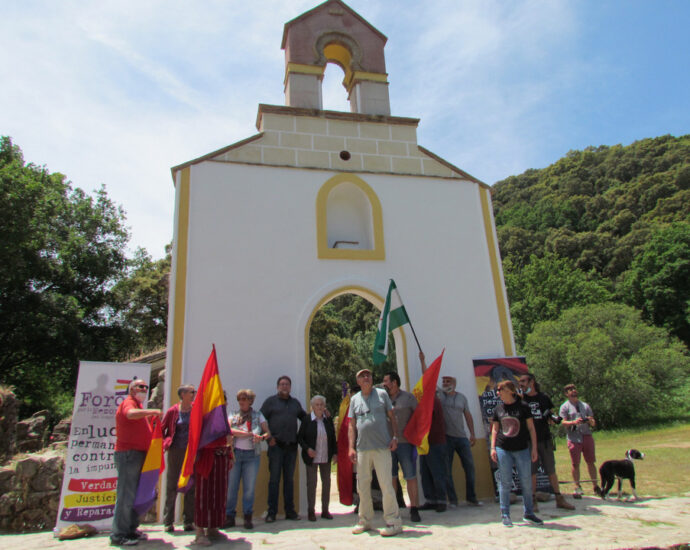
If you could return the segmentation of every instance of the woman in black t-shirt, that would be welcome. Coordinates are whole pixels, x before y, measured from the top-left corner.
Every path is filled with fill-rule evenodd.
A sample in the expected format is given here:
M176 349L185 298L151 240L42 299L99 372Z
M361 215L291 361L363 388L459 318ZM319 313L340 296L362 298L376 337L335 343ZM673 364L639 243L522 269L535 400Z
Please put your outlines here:
M528 522L539 525L544 523L534 514L533 507L531 477L531 462L537 461L537 441L530 406L519 399L514 382L506 380L498 384L497 391L501 401L495 409L492 419L491 448L491 459L498 463L500 480L499 493L503 526L511 527L510 510L510 496L513 465L517 470L521 488L524 508L523 519Z

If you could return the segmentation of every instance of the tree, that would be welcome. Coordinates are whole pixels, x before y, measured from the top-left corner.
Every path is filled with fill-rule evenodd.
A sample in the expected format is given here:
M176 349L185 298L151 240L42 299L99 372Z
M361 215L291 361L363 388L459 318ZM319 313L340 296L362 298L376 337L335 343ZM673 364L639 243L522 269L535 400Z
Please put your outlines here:
M372 353L380 312L366 300L354 294L346 294L337 297L323 306L314 316L310 330L310 383L312 396L319 394L326 397L329 409L335 414L342 397L342 383L346 382L351 386L355 384L355 374L359 369L368 368L372 370L375 380L380 381L386 372L397 370L395 350L392 340L389 344L389 355L386 361L374 367L372 360Z
M61 173L50 174L46 168L25 163L20 149L7 136L0 139L0 292L0 383L15 385L28 410L49 407L61 392L73 387L79 359L106 359L117 330L109 325L108 312L109 291L125 266L124 248L128 239L123 211L112 203L102 186L91 198L79 188L74 189Z
M595 274L587 274L575 268L572 261L547 252L542 258L532 256L528 264L523 267L514 267L510 261L504 262L504 274L517 348L523 347L529 334L537 322L557 318L561 312L573 306L604 302L610 299L611 295L606 286Z
M128 261L128 275L120 280L112 289L114 314L122 330L122 338L118 355L125 356L143 353L166 347L167 333L169 281L171 262L171 245L167 245L165 258L154 261L144 249L138 248L134 258Z
M660 419L684 417L690 412L686 393L690 386L690 359L686 348L665 330L645 323L641 318L640 312L627 305L605 303L576 307L563 312L557 320L538 323L527 339L525 351L528 364L535 373L544 391L555 397L562 395L562 388L569 383L577 384L582 399L591 404L600 427L627 426L646 423Z
M642 310L644 317L658 326L662 326L684 341L686 345L690 345L690 222L678 222L668 226L664 226L653 233L650 239L644 246L641 253L634 259L621 287L621 294L631 304Z

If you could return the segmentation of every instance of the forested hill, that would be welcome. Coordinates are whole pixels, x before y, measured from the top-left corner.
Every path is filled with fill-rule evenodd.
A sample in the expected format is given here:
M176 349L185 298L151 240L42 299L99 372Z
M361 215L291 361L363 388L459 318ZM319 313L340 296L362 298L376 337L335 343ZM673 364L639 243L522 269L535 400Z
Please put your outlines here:
M536 322L557 318L563 310L573 306L612 301L632 305L643 312L643 317L665 328L688 344L690 339L690 135L675 137L668 135L639 141L629 145L590 147L582 151L572 151L551 166L508 178L493 185L493 202L498 235L518 347L523 347Z

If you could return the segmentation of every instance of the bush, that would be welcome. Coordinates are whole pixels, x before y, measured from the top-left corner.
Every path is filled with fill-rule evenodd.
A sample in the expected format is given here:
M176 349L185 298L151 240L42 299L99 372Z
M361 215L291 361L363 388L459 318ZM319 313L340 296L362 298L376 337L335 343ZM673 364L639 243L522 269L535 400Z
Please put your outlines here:
M583 400L590 404L601 427L612 427L645 424L658 420L686 416L689 410L685 392L690 384L690 358L684 345L662 328L651 326L642 320L640 312L629 306L607 303L572 308L562 313L557 320L538 323L527 339L525 350L528 363L540 382L542 390L554 396L562 395L563 385L575 383Z

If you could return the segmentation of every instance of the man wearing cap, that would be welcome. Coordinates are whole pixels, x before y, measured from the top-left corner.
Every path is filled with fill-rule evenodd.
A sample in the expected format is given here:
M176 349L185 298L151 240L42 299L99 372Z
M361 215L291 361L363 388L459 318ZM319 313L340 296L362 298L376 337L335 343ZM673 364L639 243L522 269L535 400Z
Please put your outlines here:
M475 438L473 418L468 408L468 402L465 395L456 391L456 378L449 376L442 376L441 387L436 393L441 402L446 429L447 459L448 466L447 487L448 497L451 507L458 505L458 499L455 489L452 474L452 466L455 453L459 456L466 477L466 500L468 504L475 506L482 505L477 499L475 491L475 471L471 449L475 442ZM464 428L465 421L470 435L469 440Z
M365 368L357 372L356 379L361 391L352 397L348 415L351 420L348 425L349 447L349 457L352 462L357 464L357 486L360 499L359 506L359 521L351 532L358 534L370 530L374 514L371 490L372 470L376 470L383 497L383 513L386 527L379 532L383 536L393 536L402 532L401 519L391 476L392 467L391 452L397 449L398 426L391 402L386 390L373 387L373 380L371 370ZM389 430L388 420L392 428L392 437Z
M114 460L118 475L115 507L110 538L113 546L128 546L135 545L141 540L146 540L147 535L137 530L140 518L133 507L137 489L146 454L151 442L151 428L148 417L161 416L161 409L144 409L142 405L147 397L148 386L144 380L136 379L129 384L129 395L120 404L116 412L116 440Z

